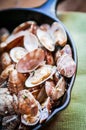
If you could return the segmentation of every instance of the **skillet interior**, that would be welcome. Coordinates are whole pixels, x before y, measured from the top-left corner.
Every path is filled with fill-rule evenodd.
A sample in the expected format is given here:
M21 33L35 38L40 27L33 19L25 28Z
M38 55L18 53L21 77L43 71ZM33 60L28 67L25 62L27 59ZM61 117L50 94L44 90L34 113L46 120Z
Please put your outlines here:
M29 20L33 20L37 22L38 25L39 23L39 25L44 23L53 24L51 23L55 21L59 21L57 18L57 20L44 14L38 12L32 11L34 10L24 9L10 9L6 10L0 11L0 28L2 27L6 27L10 32L17 26L22 23ZM57 107L59 108L54 108L53 112L51 114L44 124L45 124L57 113L62 110L68 105L70 98L71 95L70 94L75 78L75 74L72 78L68 79L67 78L68 90L65 94L63 98L62 96L62 101L61 101L60 106ZM69 43L72 49L73 57L77 65L77 58L75 46L71 37L67 30L66 29L68 40L68 45ZM40 125L36 125L35 127L32 127L36 129L35 130L41 127L43 125L38 124Z

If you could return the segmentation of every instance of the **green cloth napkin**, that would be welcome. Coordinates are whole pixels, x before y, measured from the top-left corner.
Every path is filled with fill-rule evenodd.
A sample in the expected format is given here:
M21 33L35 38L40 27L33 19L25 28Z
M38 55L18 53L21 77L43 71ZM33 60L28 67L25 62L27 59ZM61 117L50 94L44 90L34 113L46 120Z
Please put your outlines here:
M73 87L71 95L71 99L70 103L67 108L62 111L54 117L50 123L45 127L45 130L86 130L86 15L85 13L81 13L69 12L70 13L65 12L63 13L59 13L58 16L60 20L61 20L68 29L72 36L75 42L77 50L78 56L78 67L76 79Z

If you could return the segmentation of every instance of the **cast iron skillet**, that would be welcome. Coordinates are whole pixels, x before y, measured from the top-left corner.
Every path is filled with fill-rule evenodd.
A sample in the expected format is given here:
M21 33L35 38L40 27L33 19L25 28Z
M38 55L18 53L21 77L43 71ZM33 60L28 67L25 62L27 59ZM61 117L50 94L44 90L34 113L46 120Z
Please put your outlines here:
M57 18L55 13L57 4L58 4L58 0L49 0L41 6L37 8L18 8L8 9L0 11L0 28L2 27L6 27L10 32L17 26L21 23L26 22L24 21L32 20L36 21L39 25L45 23L52 24L52 22L56 21L61 23L64 26L61 21ZM53 109L53 111L45 122L46 123L40 124L38 124L30 128L36 130L40 128L47 123L53 118L53 116L57 114L66 107L69 103L71 96L71 90L73 86L75 80L76 74L75 72L75 74L72 78L68 79L67 80L67 86L68 88L64 96L62 97L61 102L59 106ZM67 29L64 27L67 34L68 40L68 45L69 43L72 49L73 57L73 58L76 63L77 66L77 54L75 45L73 40Z

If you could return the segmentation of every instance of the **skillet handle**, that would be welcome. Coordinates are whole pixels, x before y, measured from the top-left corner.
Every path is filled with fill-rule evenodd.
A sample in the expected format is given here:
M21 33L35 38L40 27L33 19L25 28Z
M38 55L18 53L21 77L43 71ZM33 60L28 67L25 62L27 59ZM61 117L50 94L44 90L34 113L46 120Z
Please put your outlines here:
M47 0L44 4L40 6L35 8L30 8L35 11L40 12L51 17L51 16L55 19L57 19L56 14L56 10L58 3L62 1L63 0Z

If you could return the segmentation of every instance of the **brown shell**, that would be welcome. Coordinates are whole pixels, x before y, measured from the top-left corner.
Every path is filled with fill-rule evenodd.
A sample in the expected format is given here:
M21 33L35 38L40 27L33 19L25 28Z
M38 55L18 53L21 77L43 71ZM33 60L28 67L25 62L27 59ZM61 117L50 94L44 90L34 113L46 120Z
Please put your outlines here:
M20 73L19 74L15 68L13 71L11 71L9 75L8 86L9 91L13 94L16 93L14 94L18 94L19 91L24 89L24 83L26 79L24 75Z
M57 83L56 86L53 81L46 81L45 85L45 89L47 94L47 96L51 97L52 100L57 100L61 97L62 97L65 91L66 83L63 77L61 77Z
M31 72L32 71L37 67L41 64L40 63L44 61L44 57L45 57L43 49L39 48L40 49L35 49L34 51L30 52L27 54L21 59L20 60L17 65L16 67L18 72L23 73Z
M35 21L27 21L23 23L18 26L14 29L12 33L15 34L21 31L30 30L28 31L35 34L37 27L37 25Z
M22 31L17 34L13 34L8 37L4 43L3 41L0 45L0 51L8 51L14 47L18 46L22 46L23 45L23 41L24 35L28 32L24 31Z
M62 74L64 76L68 77L68 78L73 76L76 70L76 65L74 61L71 56L65 53L66 54L64 54L58 59L57 64L57 68L61 75Z
M4 52L3 54L2 52L1 58L1 62L3 70L4 69L12 63L12 61L10 57L8 52Z

